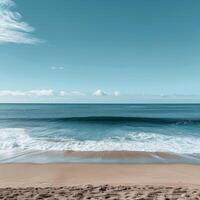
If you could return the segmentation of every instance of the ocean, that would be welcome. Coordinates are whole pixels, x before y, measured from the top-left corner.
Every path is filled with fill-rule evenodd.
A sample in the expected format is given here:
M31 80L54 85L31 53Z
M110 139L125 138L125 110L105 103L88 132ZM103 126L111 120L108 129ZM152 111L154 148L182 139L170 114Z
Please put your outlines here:
M200 163L200 104L0 104L0 162L144 162L181 162ZM67 151L70 152L119 152L146 152L148 156L138 158L122 156L122 158L118 158L88 157L83 158L75 156L67 156L62 153ZM163 158L157 155L156 152L168 153L170 156Z

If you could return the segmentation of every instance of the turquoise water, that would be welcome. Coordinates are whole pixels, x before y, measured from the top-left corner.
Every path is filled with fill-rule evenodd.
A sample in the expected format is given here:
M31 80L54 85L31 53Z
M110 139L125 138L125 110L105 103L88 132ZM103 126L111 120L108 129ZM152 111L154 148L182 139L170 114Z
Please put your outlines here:
M49 151L61 151L65 150L82 151L135 151L158 152L170 152L182 155L192 155L196 157L200 154L200 104L0 104L0 159L4 159L18 155L26 154L26 152Z

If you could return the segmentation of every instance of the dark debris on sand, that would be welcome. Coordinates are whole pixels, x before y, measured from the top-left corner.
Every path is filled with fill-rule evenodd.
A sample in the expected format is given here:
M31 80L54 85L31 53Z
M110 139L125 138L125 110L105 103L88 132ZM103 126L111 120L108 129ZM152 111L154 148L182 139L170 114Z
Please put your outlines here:
M194 189L182 187L166 187L162 186L158 187L152 186L117 186L105 185L97 186L88 185L84 186L62 187L55 187L37 188L33 187L21 188L0 188L0 199L11 200L61 200L96 200L94 199L103 200L107 199L110 200L129 200L133 199L138 200L200 200L200 189Z

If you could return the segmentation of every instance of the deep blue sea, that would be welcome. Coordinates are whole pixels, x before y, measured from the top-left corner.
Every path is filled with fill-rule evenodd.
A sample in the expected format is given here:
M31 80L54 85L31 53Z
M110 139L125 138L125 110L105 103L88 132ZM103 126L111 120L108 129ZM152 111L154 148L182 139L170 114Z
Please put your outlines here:
M170 152L182 155L196 155L200 154L200 104L0 104L0 160L6 159L14 155L21 155L27 152L48 151L61 151L65 150L80 151L134 151L157 152Z

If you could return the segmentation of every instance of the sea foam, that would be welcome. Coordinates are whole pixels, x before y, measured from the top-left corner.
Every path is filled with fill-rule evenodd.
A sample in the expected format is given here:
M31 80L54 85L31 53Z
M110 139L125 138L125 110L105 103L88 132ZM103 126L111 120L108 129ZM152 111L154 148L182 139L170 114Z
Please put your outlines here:
M183 154L189 154L200 153L200 138L193 136L182 136L178 135L174 136L155 133L141 132L131 132L124 136L109 137L101 140L78 140L70 138L60 138L38 137L34 137L30 135L26 129L20 128L0 128L0 153L4 154L9 153L15 152L32 151L56 151L70 150L77 151L135 151L158 152L171 152Z

